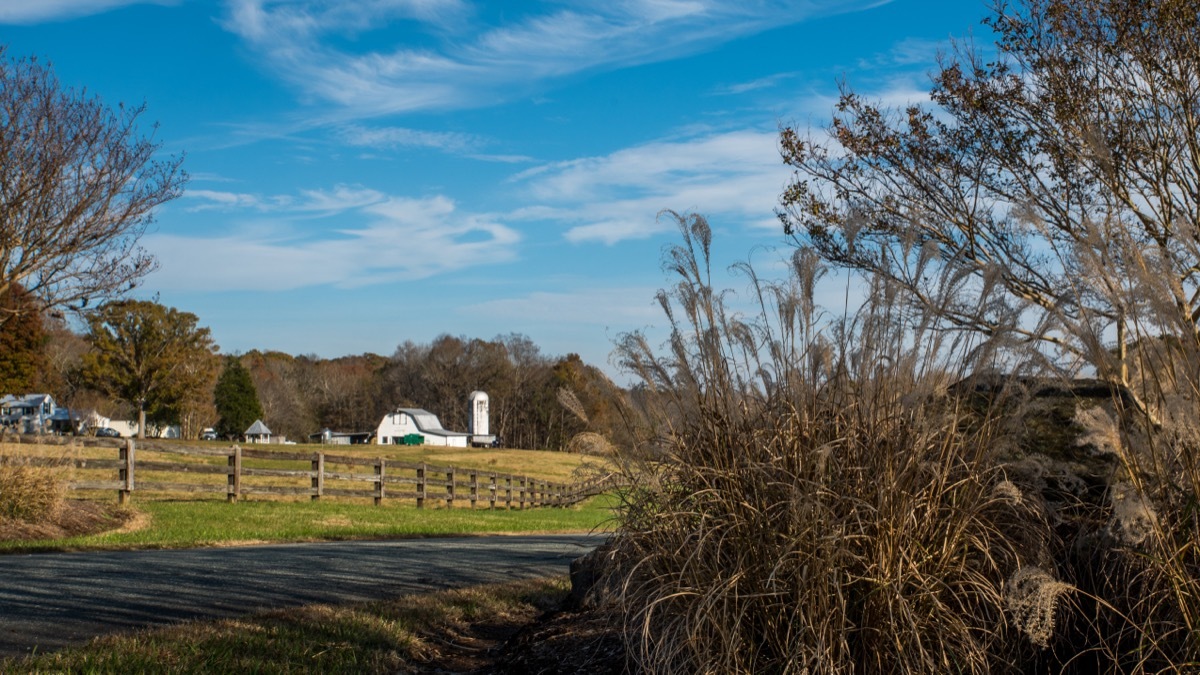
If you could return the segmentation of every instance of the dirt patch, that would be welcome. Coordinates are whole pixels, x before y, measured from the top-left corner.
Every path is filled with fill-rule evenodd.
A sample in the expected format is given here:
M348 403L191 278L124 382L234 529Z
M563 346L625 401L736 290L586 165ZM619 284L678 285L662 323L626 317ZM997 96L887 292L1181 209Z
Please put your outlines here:
M66 500L53 516L39 522L31 522L15 519L0 519L0 541L59 539L111 531L133 531L148 526L150 520L148 516L132 509L114 504L80 500Z
M479 675L513 675L531 673L546 675L585 673L592 675L620 675L637 671L627 663L626 652L620 627L604 611L592 610L554 612L544 615L524 628L497 651L488 666L475 671Z
M478 621L459 621L439 624L419 633L423 653L418 662L411 662L399 672L427 675L545 675L586 673L590 675L619 675L636 672L626 667L625 650L619 625L611 619L611 615L595 609L566 610L570 603L559 596L533 600Z
M421 636L430 649L422 663L407 672L424 674L501 675L574 675L578 673L593 675L620 675L637 672L626 666L625 650L620 631L606 615L590 610L575 612L554 610L540 614L508 615L503 620L440 627L438 632Z

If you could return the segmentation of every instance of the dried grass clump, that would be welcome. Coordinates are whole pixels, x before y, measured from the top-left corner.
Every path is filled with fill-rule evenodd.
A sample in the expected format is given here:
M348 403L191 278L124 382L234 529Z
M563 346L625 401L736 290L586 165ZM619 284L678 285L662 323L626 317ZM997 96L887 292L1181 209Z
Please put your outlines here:
M572 437L568 444L568 451L572 453L608 457L614 457L617 453L617 449L606 437L601 434L593 432L582 432Z
M766 285L746 266L759 313L750 317L727 310L728 296L712 289L708 268L710 233L702 217L679 218L685 244L668 251L666 265L681 281L659 299L674 328L666 356L657 356L641 335L629 336L622 345L623 361L646 383L645 414L661 431L655 458L629 496L613 549L616 562L609 585L620 589L618 602L626 618L630 652L644 672L656 673L977 673L1018 672L1031 649L1019 630L1022 618L1005 595L1005 581L1024 568L1046 564L1052 534L1035 499L1026 499L991 460L997 424L961 411L956 403L939 395L960 372L934 332L913 331L900 303L880 284L863 310L838 322L827 319L812 299L820 267L803 252L795 258L791 280Z
M11 461L1 461L0 466L0 518L16 520L32 523L39 523L53 520L62 511L65 495L65 484L56 468L34 466L29 464Z

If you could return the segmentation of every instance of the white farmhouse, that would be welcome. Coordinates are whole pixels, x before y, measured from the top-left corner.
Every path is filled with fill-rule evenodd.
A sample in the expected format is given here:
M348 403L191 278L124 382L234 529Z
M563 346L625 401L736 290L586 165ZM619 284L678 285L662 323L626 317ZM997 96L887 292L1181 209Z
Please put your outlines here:
M47 394L29 394L22 396L7 395L0 399L0 423L20 433L33 434L49 432L57 427L64 427L70 431L70 417L67 409L58 407L51 396Z
M424 437L423 445L467 448L469 434L445 430L436 416L424 409L408 408L400 408L384 416L378 427L375 435L377 444L383 445L392 444L404 444L406 436L419 435Z

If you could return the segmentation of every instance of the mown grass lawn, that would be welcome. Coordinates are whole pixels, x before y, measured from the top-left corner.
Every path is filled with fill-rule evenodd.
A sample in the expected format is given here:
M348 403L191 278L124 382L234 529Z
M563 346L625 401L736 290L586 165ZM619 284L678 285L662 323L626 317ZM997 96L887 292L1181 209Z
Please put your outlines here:
M572 507L546 507L522 510L453 508L417 508L409 503L387 502L378 507L363 501L245 501L233 504L212 500L180 501L146 501L135 503L134 526L121 530L64 539L1 541L0 552L154 548L177 548L277 542L468 535L477 534L606 531L611 525L616 496L602 495Z

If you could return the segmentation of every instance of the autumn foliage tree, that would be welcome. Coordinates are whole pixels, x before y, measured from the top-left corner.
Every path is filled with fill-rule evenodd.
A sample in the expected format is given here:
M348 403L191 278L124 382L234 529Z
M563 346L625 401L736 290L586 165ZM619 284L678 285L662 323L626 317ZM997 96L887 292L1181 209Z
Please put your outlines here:
M211 391L216 369L219 365L209 328L199 326L196 315L150 301L124 300L106 304L88 316L90 352L83 356L83 368L86 380L99 390L127 402L138 411L138 436L144 438L148 413L156 421L179 422L183 411L199 391Z
M12 285L6 293L0 294L0 314L6 314L13 318L0 324L0 393L14 394L29 393L40 380L40 374L46 367L45 349L47 338L42 314L34 308L35 300L19 285Z
M181 168L182 158L156 159L160 145L137 131L137 123L144 111L143 106L111 108L98 98L62 85L49 66L33 58L14 59L0 46L0 196L0 296L16 283L40 301L38 309L67 305L81 307L94 300L120 294L135 286L154 266L154 260L137 245L157 206L180 195L186 176ZM0 324L15 314L13 308L0 312Z

